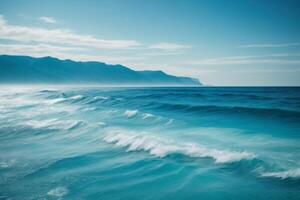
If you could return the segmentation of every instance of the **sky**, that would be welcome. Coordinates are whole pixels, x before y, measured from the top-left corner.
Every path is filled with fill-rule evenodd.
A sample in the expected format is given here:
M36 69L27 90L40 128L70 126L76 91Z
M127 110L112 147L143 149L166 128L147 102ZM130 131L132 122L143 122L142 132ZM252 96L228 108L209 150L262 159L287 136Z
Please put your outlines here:
M161 70L174 75L196 77L205 85L244 86L300 86L300 1L282 0L169 0L91 0L87 1L77 0L25 0L0 0L0 54L17 55L27 55L36 57L51 56L63 59L68 59L84 61L99 61L111 64L121 64L136 70Z

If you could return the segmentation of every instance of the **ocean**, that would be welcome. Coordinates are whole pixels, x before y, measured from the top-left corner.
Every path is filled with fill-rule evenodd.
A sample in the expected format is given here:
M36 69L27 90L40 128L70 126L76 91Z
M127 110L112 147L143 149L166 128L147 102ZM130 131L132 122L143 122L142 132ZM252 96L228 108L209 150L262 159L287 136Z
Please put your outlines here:
M163 200L194 199L300 199L300 87L294 87L140 87L136 88L108 87L74 87L38 86L32 87L2 86L0 93L0 199L68 199L72 200L89 199L114 200L114 199L141 200L159 199Z

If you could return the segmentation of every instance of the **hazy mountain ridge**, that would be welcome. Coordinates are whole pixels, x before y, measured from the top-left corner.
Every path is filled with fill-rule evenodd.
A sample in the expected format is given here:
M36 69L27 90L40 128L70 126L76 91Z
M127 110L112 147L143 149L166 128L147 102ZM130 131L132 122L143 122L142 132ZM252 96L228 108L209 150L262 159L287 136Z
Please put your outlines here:
M186 77L179 77L167 74L162 71L136 71L122 65L112 65L100 62L91 61L87 62L79 62L71 60L62 60L52 57L48 57L36 58L28 56L22 56L2 55L0 58L0 83L60 83L64 84L71 83L88 83L95 84L93 83L112 84L130 84L163 85L202 85L197 79Z

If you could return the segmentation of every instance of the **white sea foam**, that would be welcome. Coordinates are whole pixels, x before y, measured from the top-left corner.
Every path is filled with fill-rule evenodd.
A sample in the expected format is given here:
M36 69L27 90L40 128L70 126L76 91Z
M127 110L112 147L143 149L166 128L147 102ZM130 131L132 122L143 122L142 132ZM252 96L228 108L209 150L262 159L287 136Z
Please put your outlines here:
M0 162L0 171L2 169L6 169L11 167L15 165L16 161L17 160L12 159L11 160L1 161Z
M65 98L57 98L53 99L50 99L43 102L46 104L50 104L51 105L56 104L62 102L66 100Z
M288 171L272 172L265 172L261 174L264 177L272 177L284 179L289 178L300 178L300 168L295 168L297 169L286 170Z
M126 110L124 113L124 114L127 118L131 118L137 115L138 111L139 110Z
M48 119L46 120L32 120L23 122L21 125L24 125L29 126L35 129L44 128L52 129L56 129L67 130L72 128L78 125L82 121L70 120L64 120L52 119Z
M87 108L83 108L82 111L93 111L97 109L94 107L85 107Z
M67 193L68 195L68 189L65 187L58 187L56 188L55 188L47 192L49 193L46 193L50 196L58 197L62 197L66 195Z
M20 97L16 96L8 96L6 97L1 97L0 100L1 106L3 106L5 108L14 108L22 106L25 106L36 105L40 103L39 101L30 97L26 97L24 96Z
M61 97L53 99L49 99L43 102L46 104L50 104L51 105L59 103L64 101L68 99L75 100L81 99L84 97L81 95L74 95L76 96L72 96L68 98L65 98Z
M152 114L148 113L144 113L142 119L146 119L156 117Z
M28 109L24 110L21 110L17 113L19 114L26 117L31 118L35 116L46 116L50 114L66 112L67 113L73 113L78 111L81 107L77 105L71 105L65 104L67 105L47 105L49 106L44 105L38 106Z
M70 98L70 99L75 100L82 99L84 97L81 95L76 95L71 97Z
M104 122L98 122L98 125L101 126L106 126L106 123Z
M9 164L4 162L0 162L0 169L4 169L9 168Z
M93 97L93 99L98 100L108 100L109 98L110 97L100 96L95 96L97 97Z
M203 158L204 157L209 157L214 159L216 163L225 163L239 161L243 159L252 159L256 156L253 153L233 151L221 150L211 148L195 143L190 143L182 142L180 143L171 141L168 139L163 139L155 136L151 136L146 134L126 133L117 130L107 133L103 138L103 140L109 143L112 143L119 147L126 147L128 151L136 151L141 150L149 152L152 155L160 157L164 157L173 153L180 153L186 155L186 156Z

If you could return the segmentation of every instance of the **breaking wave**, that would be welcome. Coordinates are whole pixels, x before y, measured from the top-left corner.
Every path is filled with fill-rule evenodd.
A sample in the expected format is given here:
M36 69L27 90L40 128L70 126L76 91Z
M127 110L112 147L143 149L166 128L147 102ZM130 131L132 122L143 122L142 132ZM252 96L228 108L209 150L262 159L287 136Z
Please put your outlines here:
M131 118L137 115L138 111L139 110L126 110L124 113L124 114L127 118Z
M175 142L157 137L144 134L128 133L123 133L123 131L114 131L106 134L103 138L104 142L113 143L115 146L127 148L127 151L136 151L141 150L149 152L152 155L160 157L164 157L175 153L179 153L185 155L185 156L203 158L208 157L214 159L216 163L227 163L239 161L243 159L251 159L255 158L255 154L243 151L240 152L236 151L220 150L207 147L201 145L197 143L193 143Z
M156 117L152 114L148 113L144 113L142 119L146 119Z
M220 199L218 195L224 195L223 191L230 195L221 197L232 199L274 199L281 197L299 199L300 173L299 153L300 89L273 88L206 88L118 88L71 88L52 90L43 89L26 91L0 91L0 196L6 199L120 199L116 191L120 191L125 199L132 199L140 191L158 194L152 199L159 199L164 195L162 199L170 199L182 193L182 198L204 199L211 194L212 199ZM265 188L270 188L267 195Z
M274 172L267 172L261 173L261 176L264 177L273 177L283 179L291 178L295 178L299 179L300 177L300 168L296 168L298 169L292 169L284 171Z
M47 193L49 196L58 197L62 197L68 194L68 189L65 187L60 186L60 187L55 188L47 192Z
M31 128L38 129L44 128L47 129L54 129L65 130L69 130L74 128L77 127L83 123L83 121L77 120L67 120L51 119L47 119L45 120L31 120L21 123L21 125L30 126Z

